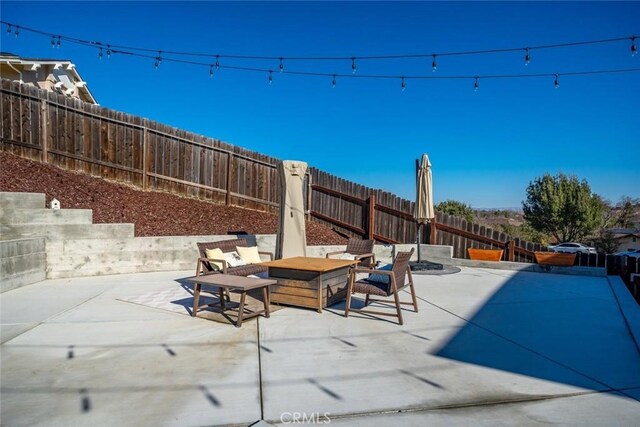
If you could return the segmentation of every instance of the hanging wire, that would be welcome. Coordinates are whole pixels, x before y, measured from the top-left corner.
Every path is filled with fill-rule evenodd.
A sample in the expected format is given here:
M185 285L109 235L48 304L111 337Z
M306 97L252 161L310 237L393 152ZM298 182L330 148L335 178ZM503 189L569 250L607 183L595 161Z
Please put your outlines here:
M432 57L434 53L420 53L404 54L357 56L279 56L247 55L227 54L223 55L200 52L178 51L163 51L167 54L174 55L242 59L265 60L279 60L281 57L283 60L328 61L333 61L349 59L354 60L375 60ZM560 48L617 42L620 41L637 38L637 36L629 36L605 39L591 40L572 42L567 42L543 45L531 45L527 48L531 51L535 50ZM527 47L513 47L509 48L443 52L437 53L438 56L456 56L504 53L520 51ZM121 45L111 45L116 49L121 49L129 52L134 51L151 53L152 52L157 52L157 49L141 47ZM89 45L94 45L97 43L69 36L64 36L65 40L75 43ZM51 33L41 30L29 27L22 27L22 29L38 34L43 35L50 36ZM15 26L16 30L20 27L6 21L0 21L9 26ZM16 36L20 33L18 30Z

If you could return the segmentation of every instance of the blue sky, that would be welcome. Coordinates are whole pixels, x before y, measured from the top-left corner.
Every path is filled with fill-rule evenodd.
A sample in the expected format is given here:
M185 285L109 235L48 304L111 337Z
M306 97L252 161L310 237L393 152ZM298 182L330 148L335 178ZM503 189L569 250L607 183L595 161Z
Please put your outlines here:
M164 62L154 71L153 60L118 56L98 61L97 50L64 43L60 49L51 49L50 39L23 32L19 38L8 37L3 26L1 33L2 50L28 57L71 59L101 105L183 128L282 159L301 160L337 176L413 199L415 188L414 161L425 151L433 164L434 200L456 199L480 207L519 207L529 182L545 172L574 174L589 181L593 191L615 202L624 195L640 198L640 119L640 73L560 78L560 87L555 90L552 78L480 80L480 90L473 91L473 80L408 80L405 92L400 90L400 81L339 78L334 89L330 78L304 77L274 73L272 86L268 84L267 74L220 69L211 80L208 68ZM51 32L114 44L140 46L154 49L271 56L350 56L461 51L529 46L640 35L640 3L554 2L444 3L276 2L159 2L1 2L2 20ZM533 51L530 65L524 66L524 52L438 58L438 75L549 73L640 67L640 55L631 56L629 39L617 43ZM431 75L431 58L357 62L357 74ZM284 63L287 70L351 73L351 61ZM225 59L222 64L279 69L277 61L249 61Z

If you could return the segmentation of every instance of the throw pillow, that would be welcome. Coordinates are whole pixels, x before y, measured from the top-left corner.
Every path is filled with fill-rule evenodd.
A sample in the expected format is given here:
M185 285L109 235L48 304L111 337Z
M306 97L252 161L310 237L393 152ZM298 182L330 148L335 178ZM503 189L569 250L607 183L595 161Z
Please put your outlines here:
M370 274L368 280L371 281L383 283L388 284L390 283L390 277L387 275L381 274L377 274L373 273L375 274ZM378 270L382 270L389 271L392 269L393 265L391 264L387 264L385 265L376 269Z
M247 264L239 255L237 252L233 251L233 252L224 253L224 258L227 263L229 267L235 267L242 266Z
M345 252L345 253L341 255L339 259L352 260L356 259L355 258L355 255L351 254L347 252Z
M257 246L252 247L235 247L240 257L248 264L252 264L261 263L262 261L258 252Z
M214 248L216 249L206 249L205 252L207 258L215 259L217 260L221 260L225 259L224 254L219 248ZM221 270L223 267L222 263L218 263L211 261L209 263L213 270Z

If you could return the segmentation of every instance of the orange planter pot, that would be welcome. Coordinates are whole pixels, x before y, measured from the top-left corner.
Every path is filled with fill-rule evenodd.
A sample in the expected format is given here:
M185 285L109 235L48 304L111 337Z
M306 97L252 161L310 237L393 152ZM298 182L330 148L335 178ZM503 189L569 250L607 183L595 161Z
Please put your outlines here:
M470 260L491 261L501 261L503 254L503 250L485 249L478 249L468 248L467 250Z
M568 266L573 266L576 258L576 254L561 253L545 252L539 252L534 252L535 258L537 263L543 265Z

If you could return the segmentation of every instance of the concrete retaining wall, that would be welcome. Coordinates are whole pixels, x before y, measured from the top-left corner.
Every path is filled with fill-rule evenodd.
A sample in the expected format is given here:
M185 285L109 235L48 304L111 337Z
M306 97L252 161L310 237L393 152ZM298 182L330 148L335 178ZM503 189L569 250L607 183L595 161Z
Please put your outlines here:
M46 265L45 242L43 238L35 238L33 239L5 240L0 240L0 293L5 292L23 286L44 280L46 276Z

